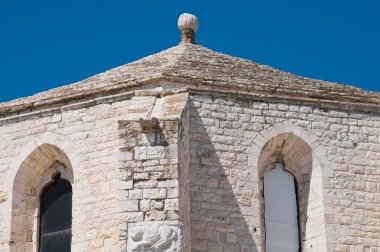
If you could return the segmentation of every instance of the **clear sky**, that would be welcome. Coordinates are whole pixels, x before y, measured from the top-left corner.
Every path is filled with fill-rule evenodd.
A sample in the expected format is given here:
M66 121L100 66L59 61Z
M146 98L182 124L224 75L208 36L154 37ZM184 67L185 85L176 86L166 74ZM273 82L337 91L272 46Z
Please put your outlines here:
M217 0L133 0L67 0L63 1L41 0L0 0L0 102L30 95L56 87L72 83L171 47L178 44L180 40L180 33L177 27L177 21L180 14L186 12L197 15L200 21L200 27L197 33L197 42L213 50L244 58L303 76L353 85L366 89L380 92L380 0L320 0L316 1L298 0Z

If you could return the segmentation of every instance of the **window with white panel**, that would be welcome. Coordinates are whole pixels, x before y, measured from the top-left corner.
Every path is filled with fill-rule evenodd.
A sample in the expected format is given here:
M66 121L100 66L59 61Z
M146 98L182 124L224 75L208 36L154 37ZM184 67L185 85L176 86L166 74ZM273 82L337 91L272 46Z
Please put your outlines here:
M292 174L286 171L283 163L276 163L274 168L264 173L264 193L265 215L265 226L266 234L265 238L266 246L266 252L296 252L300 251L298 214L297 193L297 186L296 181Z

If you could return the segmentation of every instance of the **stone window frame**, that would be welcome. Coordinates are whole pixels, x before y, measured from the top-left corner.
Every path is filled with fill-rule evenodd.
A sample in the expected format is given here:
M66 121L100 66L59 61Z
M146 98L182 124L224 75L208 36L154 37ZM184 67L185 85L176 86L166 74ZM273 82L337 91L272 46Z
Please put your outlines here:
M37 251L38 247L39 237L36 235L39 234L39 209L40 195L44 189L51 182L53 173L61 172L62 177L70 182L73 188L73 196L75 189L74 179L78 172L74 172L73 166L77 169L81 166L81 162L75 148L73 148L71 139L55 133L45 133L40 135L28 138L27 144L23 146L15 159L10 166L10 171L7 175L4 185L4 189L8 196L7 204L9 216L9 236L4 238L9 240L9 247L10 251L20 250L20 248L27 248L32 251ZM28 233L23 235L23 237L14 237L15 228L14 219L14 208L19 200L20 194L15 195L15 187L19 186L20 182L16 177L24 177L25 169L27 167L28 160L33 154L37 150L41 151L41 148L44 149L43 154L44 161L39 160L43 167L37 179L32 179L34 182L33 186L28 189L28 194L39 200L33 202L33 210L31 210L28 218L32 219ZM73 219L73 224L72 228L74 234L77 228ZM57 162L61 164L61 168L55 166ZM29 239L32 244L27 245ZM46 157L50 161L46 163ZM31 177L29 174L25 177ZM73 206L75 201L73 197ZM74 244L74 239L71 243Z
M330 228L327 220L329 212L327 204L324 199L325 193L329 188L329 179L332 175L332 170L329 166L325 148L318 140L318 138L304 129L287 121L281 123L277 123L264 129L253 137L253 143L248 152L248 168L252 176L252 182L257 185L258 193L257 199L254 199L255 203L260 206L260 222L258 225L258 241L262 248L262 251L265 251L265 229L263 225L262 216L263 202L261 181L263 178L263 170L267 169L269 164L277 159L283 159L287 167L291 167L292 161L285 157L280 155L273 155L274 153L266 157L266 162L260 162L262 152L265 148L265 146L271 139L276 137L281 134L292 134L302 140L310 147L312 156L313 186L319 194L320 207L316 209L320 212L318 217L321 222L318 227L319 232L317 237L311 238L311 235L307 236L311 240L301 241L303 247L316 249L322 251L328 251L331 238L326 235L327 234L326 230ZM299 183L300 179L299 177L297 181Z

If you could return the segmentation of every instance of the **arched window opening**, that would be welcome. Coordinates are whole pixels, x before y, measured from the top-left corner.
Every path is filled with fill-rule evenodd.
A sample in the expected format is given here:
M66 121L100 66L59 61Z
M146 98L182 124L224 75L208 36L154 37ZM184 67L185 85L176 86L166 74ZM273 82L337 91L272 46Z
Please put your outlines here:
M297 186L295 178L289 173L284 170L285 166L281 163L276 163L275 168L264 173L264 194L265 214L266 252L296 252L300 251L300 238L298 213L297 194Z
M51 251L60 252L71 252L71 242L72 210L72 187L69 181L62 179L60 174L57 174L54 178L54 182L51 184L42 192L40 204L40 244L39 242L40 252L47 252Z
M322 173L321 161L323 161L323 166L327 168L327 163L325 155L313 150L305 140L292 132L283 132L271 138L261 147L256 150L261 152L257 160L257 180L262 194L259 198L261 218L260 227L262 231L260 233L265 251L270 252L279 250L273 250L265 249L271 240L270 228L267 222L270 218L268 211L277 209L280 212L272 215L282 217L286 203L298 210L298 218L293 217L293 223L298 219L298 236L294 235L299 241L298 250L297 248L291 251L307 251L311 249L318 251L327 251L326 246L325 216L323 196L322 191L324 187L322 179L326 176ZM272 165L277 162L283 162L286 166L282 168L278 174L285 174L284 177L288 177L289 193L285 193L284 189L280 188L278 182L270 182L270 173L277 173ZM306 135L301 129L297 129L298 134ZM270 200L270 190L273 191L274 199ZM286 199L285 203L270 205L273 202L282 202ZM253 169L255 166L254 159L256 157L252 156ZM296 211L291 211L295 215L295 216ZM273 128L271 132L276 131ZM283 249L279 251L287 251Z
M11 200L12 204L10 239L9 252L30 251L40 251L41 247L41 205L42 195L47 185L53 186L54 178L54 174L61 174L61 180L67 180L71 187L74 182L74 176L71 161L64 151L55 145L45 143L37 147L31 152L29 146L20 156L13 166L17 167L14 174L8 177L14 179L9 181L9 188L12 188L12 196Z

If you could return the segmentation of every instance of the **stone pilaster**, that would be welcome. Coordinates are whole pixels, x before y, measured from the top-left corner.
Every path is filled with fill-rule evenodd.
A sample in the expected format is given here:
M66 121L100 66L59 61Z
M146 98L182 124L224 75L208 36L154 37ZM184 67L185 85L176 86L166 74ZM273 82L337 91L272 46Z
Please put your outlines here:
M187 97L181 94L173 97L167 97L161 102L156 101L160 106L160 112L151 107L152 112L150 117L141 118L132 120L119 121L120 151L120 159L121 160L119 194L120 224L120 237L121 251L190 251L189 188L189 171L188 138L187 134L188 118L186 101ZM138 101L146 101L150 98L139 98ZM159 119L151 116L156 114ZM167 118L170 113L171 118Z

